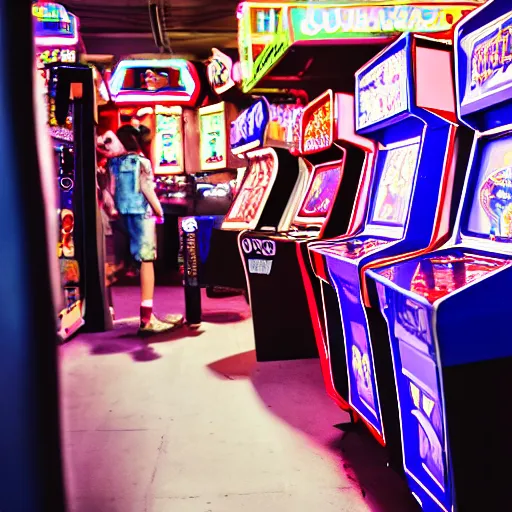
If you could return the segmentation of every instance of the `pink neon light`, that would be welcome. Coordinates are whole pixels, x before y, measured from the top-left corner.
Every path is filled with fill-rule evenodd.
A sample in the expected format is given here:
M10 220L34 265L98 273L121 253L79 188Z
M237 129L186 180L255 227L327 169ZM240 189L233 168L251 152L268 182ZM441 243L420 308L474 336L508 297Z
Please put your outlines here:
M170 101L168 102L177 101L182 101L185 99L190 99L193 97L191 95L186 93L173 95L165 94L153 94L149 93L143 94L126 94L120 93L116 96L115 101L117 103L152 103L156 101Z
M47 37L39 36L35 38L36 46L41 47L48 47L71 46L76 46L78 43L78 36L73 36L72 38L62 37Z

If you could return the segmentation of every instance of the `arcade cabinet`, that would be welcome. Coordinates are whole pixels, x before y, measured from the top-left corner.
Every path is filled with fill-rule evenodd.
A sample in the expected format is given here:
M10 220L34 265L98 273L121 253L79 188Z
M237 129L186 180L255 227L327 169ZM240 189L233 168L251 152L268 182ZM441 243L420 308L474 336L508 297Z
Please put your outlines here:
M2 355L0 359L0 383L4 391L0 403L0 416L2 420L2 434L0 438L0 454L3 461L0 470L0 508L5 511L66 512L66 503L60 439L58 365L55 341L56 331L57 296L61 294L60 279L55 250L57 239L55 173L43 102L44 84L36 85L41 76L37 73L34 60L31 3L1 0L0 32L2 36L0 79L0 99L4 136L0 138L2 161L2 185L0 189L0 234L1 238L0 265L2 276L0 283L0 320L2 327Z
M466 167L469 135L455 124L455 107L452 70L451 45L424 37L405 34L357 72L355 122L357 134L371 138L379 145L371 176L371 181L366 193L359 195L353 214L364 213L363 222L356 232L330 240L314 242L309 247L315 274L335 290L338 301L337 322L330 320L326 309L327 340L330 357L330 376L339 396L344 398L380 443L386 444L393 464L399 468L401 464L398 412L394 393L388 393L392 380L388 366L374 363L379 354L373 352L370 336L380 336L365 304L366 291L361 277L367 267L409 252L426 251L446 240L452 217L450 209L451 197L460 194L461 173Z
M238 248L238 238L243 229L258 229L275 231L286 208L288 200L296 184L299 174L298 158L289 153L289 135L280 141L270 137L274 131L269 130L270 119L276 119L272 112L278 108L270 105L265 98L260 97L248 109L244 110L232 124L230 138L232 154L241 158L241 162L246 161L247 169L237 194L222 224L221 229L213 229L209 253L203 268L205 283L239 289L246 289L246 279ZM288 134L285 129L280 135Z
M302 115L299 148L302 159L305 179L297 192L291 196L289 211L291 215L284 215L276 233L245 231L239 236L240 248L247 278L253 321L257 358L261 361L317 357L319 352L323 364L325 351L323 329L321 318L321 294L320 283L312 272L307 247L312 240L338 235L350 229L349 223L362 171L372 163L374 143L355 133L353 128L354 100L352 95L335 93L330 89L305 107ZM259 272L268 267L270 272Z
M95 148L95 92L92 69L76 63L81 49L77 18L59 4L39 2L32 5L37 55L37 66L44 79L46 88L44 100L48 110L48 123L56 161L58 192L57 210L59 219L59 241L57 246L64 300L58 314L58 337L63 342L83 326L87 331L102 331L112 328L112 306L105 280L105 241L97 202Z
M512 458L512 413L507 405L512 384L512 348L509 328L505 320L510 313L510 290L512 286L512 138L511 131L512 109L512 53L509 37L512 25L512 8L507 0L493 0L464 20L457 28L455 43L457 111L460 120L476 131L463 193L453 235L442 248L381 268L368 270L367 274L372 290L372 305L380 308L387 322L390 348L392 354L394 381L398 395L404 466L410 489L425 511L464 511L506 510L510 501L510 485L506 462Z
M187 321L190 325L198 325L201 321L201 305L200 288L207 285L201 275L202 263L208 258L212 230L220 226L233 201L237 172L240 160L231 153L229 142L230 124L237 118L237 109L232 103L220 102L215 104L199 108L197 112L199 132L199 169L194 173L195 191L193 204L189 212L193 217L180 218L180 223L184 264L184 281L186 301ZM198 147L190 144L188 150L197 153ZM196 250L197 254L191 254L189 250Z

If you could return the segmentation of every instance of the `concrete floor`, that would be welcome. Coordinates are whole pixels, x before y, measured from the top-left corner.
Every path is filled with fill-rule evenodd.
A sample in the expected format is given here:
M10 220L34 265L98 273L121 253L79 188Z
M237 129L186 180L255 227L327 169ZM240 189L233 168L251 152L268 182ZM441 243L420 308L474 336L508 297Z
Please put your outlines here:
M118 318L115 331L98 335L82 335L60 348L65 449L70 512L310 512L416 512L417 508L400 478L387 468L381 451L368 435L333 427L349 420L325 395L317 360L259 364L255 362L252 328L249 309L242 297L203 301L205 323L198 332L183 330L145 347L133 335L137 323L138 291L133 288L115 288L115 304ZM177 288L158 288L156 302L165 311L183 311L182 289Z

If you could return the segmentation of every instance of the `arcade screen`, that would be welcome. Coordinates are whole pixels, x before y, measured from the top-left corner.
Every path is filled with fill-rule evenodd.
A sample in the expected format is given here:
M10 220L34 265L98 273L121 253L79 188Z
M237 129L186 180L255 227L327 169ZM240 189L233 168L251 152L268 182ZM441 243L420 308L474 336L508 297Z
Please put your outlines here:
M377 193L370 221L372 223L396 226L401 226L405 224L412 192L419 153L420 142L382 151L384 160L378 181Z
M342 176L342 169L341 165L333 165L315 169L313 178L310 183L309 189L303 201L298 214L299 217L325 217L328 213L334 202Z
M481 237L502 239L508 241L512 238L512 135L498 140L489 140L482 148L480 170L473 191L467 229L470 234Z
M156 138L155 142L156 148L156 163L155 174L169 174L175 172L181 172L182 154L182 140L181 115L177 113L156 113Z
M260 152L250 157L249 165L244 182L242 184L239 192L226 218L226 222L241 224L250 228L254 229L259 217L259 215L267 199L276 176L277 166L275 154L272 150L265 152Z
M121 90L124 91L180 91L186 92L186 85L180 69L171 67L167 68L157 67L141 66L139 67L133 67L126 69Z
M200 119L200 133L201 155L201 166L202 170L219 169L226 166L226 140L225 117L223 110L218 112L212 112L205 114L201 114Z

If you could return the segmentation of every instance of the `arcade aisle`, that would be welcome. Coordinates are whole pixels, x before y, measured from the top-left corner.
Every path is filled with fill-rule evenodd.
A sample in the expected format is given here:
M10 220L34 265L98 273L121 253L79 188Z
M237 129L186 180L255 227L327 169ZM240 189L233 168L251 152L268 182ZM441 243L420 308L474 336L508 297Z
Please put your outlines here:
M99 334L82 334L60 348L65 434L70 512L293 512L411 512L418 511L404 484L390 469L384 469L382 455L368 435L332 427L348 419L325 394L318 361L310 360L256 364L254 356L254 344L249 309L241 297L217 300L204 299L204 324L199 332L184 330L161 339L145 349L132 334L136 320L128 318L139 308L137 288L114 288L118 319L115 331ZM182 288L157 288L156 304L169 310L183 309Z

